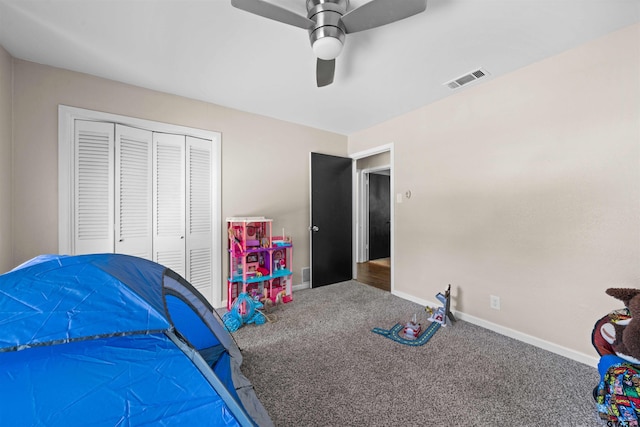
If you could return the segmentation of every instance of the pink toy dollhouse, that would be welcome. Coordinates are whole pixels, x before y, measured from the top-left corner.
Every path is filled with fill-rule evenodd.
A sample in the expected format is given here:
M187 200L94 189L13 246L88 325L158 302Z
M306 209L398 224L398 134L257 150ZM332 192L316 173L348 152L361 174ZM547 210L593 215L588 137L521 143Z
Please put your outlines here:
M272 220L261 217L231 217L227 219L228 236L229 270L227 308L230 309L238 295L242 292L246 292L252 297L258 300L268 298L274 303L292 301L292 274L291 270L293 246L290 239L285 236L272 236L271 230Z

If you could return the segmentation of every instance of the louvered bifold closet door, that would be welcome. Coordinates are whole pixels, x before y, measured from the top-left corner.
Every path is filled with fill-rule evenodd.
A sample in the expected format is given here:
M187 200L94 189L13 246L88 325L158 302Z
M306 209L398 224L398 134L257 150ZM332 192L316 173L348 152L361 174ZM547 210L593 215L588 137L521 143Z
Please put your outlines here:
M132 255L152 260L152 186L151 182L152 172L152 135L151 131L120 125L116 125L116 166L115 175L116 179L115 216L115 252Z
M213 229L212 216L213 210L213 154L211 141L187 136L186 140L187 146L187 213L186 217L187 221L186 228L187 233L186 244L187 264L188 268L187 279L194 286L211 302L213 295L213 261L212 257Z
M73 253L80 254L107 252L113 252L114 244L113 226L114 222L114 208L113 204L114 194L114 124L108 123L76 120L74 128L75 145L74 150L74 222Z
M154 239L153 260L165 266L186 277L185 257L185 136L159 133L153 133L153 233Z

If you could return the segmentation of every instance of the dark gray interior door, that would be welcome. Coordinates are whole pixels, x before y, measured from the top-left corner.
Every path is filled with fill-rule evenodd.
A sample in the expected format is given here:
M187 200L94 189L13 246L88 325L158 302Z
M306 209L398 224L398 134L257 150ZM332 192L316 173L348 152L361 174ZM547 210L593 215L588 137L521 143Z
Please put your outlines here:
M369 176L369 259L371 260L390 257L390 176L370 173Z
M352 159L316 153L311 153L310 169L311 173L311 189L310 200L311 222L310 226L311 256L311 287L317 287L349 280L353 278L352 243Z

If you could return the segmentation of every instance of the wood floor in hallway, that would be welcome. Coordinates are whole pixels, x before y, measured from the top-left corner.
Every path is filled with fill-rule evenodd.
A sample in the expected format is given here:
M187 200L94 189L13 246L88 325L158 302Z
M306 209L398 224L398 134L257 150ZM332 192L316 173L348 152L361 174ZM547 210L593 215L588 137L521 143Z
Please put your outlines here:
M356 280L362 283L390 292L390 258L382 258L384 259L379 259L357 264L357 276Z

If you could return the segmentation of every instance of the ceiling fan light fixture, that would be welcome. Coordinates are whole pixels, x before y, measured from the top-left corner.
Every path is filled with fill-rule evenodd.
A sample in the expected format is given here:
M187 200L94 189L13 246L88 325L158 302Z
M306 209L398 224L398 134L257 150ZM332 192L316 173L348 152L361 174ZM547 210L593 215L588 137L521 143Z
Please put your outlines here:
M313 51L317 58L325 60L332 60L338 57L343 47L345 38L345 34L343 30L337 26L327 25L323 25L310 31L310 41Z
M330 60L334 59L338 57L342 49L343 45L342 41L337 38L333 37L323 37L314 41L312 45L313 50L316 57L325 60Z
M367 30L389 24L404 19L422 12L426 9L427 0L371 0L347 12L350 0L306 0L307 17L277 5L268 0L231 0L232 6L263 17L304 29L309 32L310 43L317 58L316 65L316 81L319 88L332 83L335 70L335 63L343 48L346 34Z

